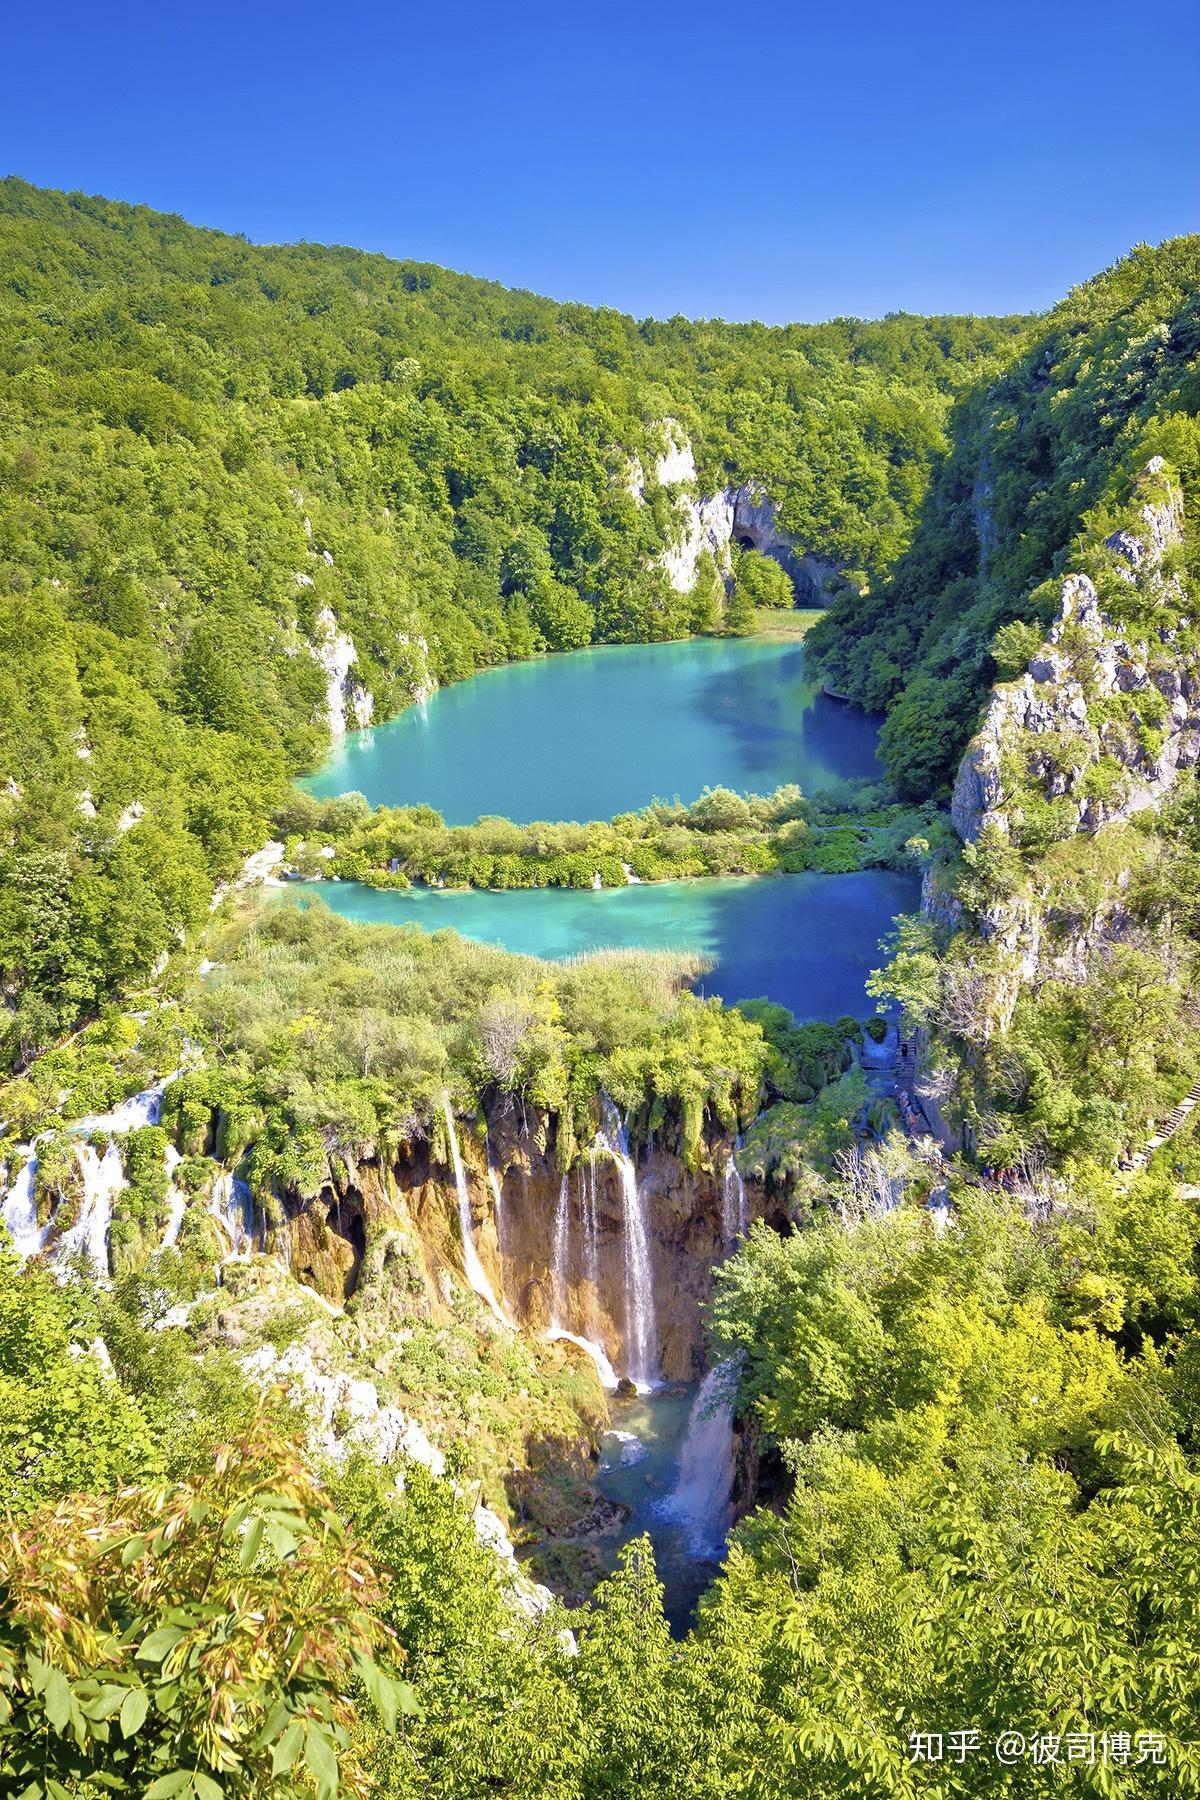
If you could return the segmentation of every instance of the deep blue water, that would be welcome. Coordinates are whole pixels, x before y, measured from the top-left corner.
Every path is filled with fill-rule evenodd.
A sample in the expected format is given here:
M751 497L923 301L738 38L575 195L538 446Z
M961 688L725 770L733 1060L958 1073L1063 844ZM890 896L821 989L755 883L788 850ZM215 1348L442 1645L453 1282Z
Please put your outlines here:
M877 945L897 912L915 909L920 894L917 879L899 873L872 871L851 875L802 875L654 883L602 891L550 889L491 892L471 890L379 890L345 882L295 883L286 892L320 899L353 920L445 928L519 952L559 959L603 947L694 948L713 958L718 965L701 990L733 1001L766 995L790 1007L800 1019L826 1019L874 1010L863 988L867 973L881 961Z

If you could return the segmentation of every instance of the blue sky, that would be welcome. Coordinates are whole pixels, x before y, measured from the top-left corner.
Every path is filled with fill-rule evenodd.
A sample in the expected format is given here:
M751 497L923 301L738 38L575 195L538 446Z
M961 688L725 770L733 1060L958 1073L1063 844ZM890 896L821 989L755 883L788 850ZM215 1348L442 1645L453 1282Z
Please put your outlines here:
M334 241L424 259L553 295L645 313L782 320L895 310L1000 312L1042 307L1136 243L1200 228L1200 6L1164 0L1142 9L1101 0L805 5L609 0L608 4L312 4L312 0L39 6L25 2L6 24L0 170L40 183L142 202L264 241Z

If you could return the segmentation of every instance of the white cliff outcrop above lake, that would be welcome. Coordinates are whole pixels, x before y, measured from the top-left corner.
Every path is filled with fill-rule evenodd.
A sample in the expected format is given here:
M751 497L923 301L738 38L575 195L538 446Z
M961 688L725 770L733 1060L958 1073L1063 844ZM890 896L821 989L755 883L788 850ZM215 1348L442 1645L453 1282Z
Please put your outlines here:
M344 735L349 723L357 728L369 725L374 715L374 698L367 688L352 678L351 671L357 662L357 651L352 637L342 629L331 608L325 604L317 613L309 650L326 675L326 700L330 732L335 738Z
M665 447L654 463L654 483L671 493L677 518L677 534L658 559L676 593L689 593L696 583L700 558L711 553L719 574L728 581L732 575L732 549L735 543L778 560L792 579L799 603L825 605L828 583L838 575L837 566L808 553L779 525L776 504L759 483L728 485L707 496L698 493L698 474L692 445L675 420L663 421ZM635 457L629 465L628 490L639 503L644 502L646 482L641 461Z

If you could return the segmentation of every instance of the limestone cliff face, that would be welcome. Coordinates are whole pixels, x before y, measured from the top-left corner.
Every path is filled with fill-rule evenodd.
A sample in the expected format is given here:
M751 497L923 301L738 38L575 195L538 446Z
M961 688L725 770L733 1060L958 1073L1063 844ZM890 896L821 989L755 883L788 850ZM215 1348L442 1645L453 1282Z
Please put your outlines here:
M1031 818L1055 841L1094 833L1164 801L1180 772L1200 763L1200 636L1193 630L1181 581L1170 565L1184 532L1182 497L1157 456L1146 466L1134 497L1133 523L1106 539L1102 564L1120 586L1110 589L1122 603L1106 610L1089 575L1071 573L1063 580L1059 610L1044 642L1017 681L997 685L979 731L959 767L951 808L954 826L966 844L1007 839L1026 845ZM1035 859L1022 892L984 908L975 923L993 962L982 1035L1006 1031L1022 987L1051 979L1081 981L1098 946L1120 939L1129 922L1123 906L1130 870L1120 870L1098 903L1064 912L1050 901Z
M817 607L826 603L828 584L837 577L837 566L805 551L779 526L775 502L756 484L723 487L708 497L697 492L698 477L692 445L676 421L664 420L665 447L654 465L654 481L671 494L677 518L677 539L665 548L659 560L674 590L689 593L696 583L699 559L707 552L713 556L722 577L732 576L732 545L753 548L781 563L793 581L799 602ZM646 478L639 460L630 463L628 485L630 493L641 503L645 495Z
M1059 611L1044 643L1019 679L996 687L980 730L959 767L952 804L952 820L963 841L974 841L989 824L1010 835L1021 824L1022 794L1030 791L1071 811L1071 829L1088 832L1162 801L1180 769L1200 762L1200 659L1179 578L1164 569L1168 553L1183 542L1183 501L1175 485L1164 482L1161 457L1148 463L1138 496L1138 527L1115 532L1106 542L1116 573L1138 603L1122 624L1103 611L1093 582L1087 575L1069 574L1063 582Z
M565 1178L557 1165L557 1118L505 1100L474 1130L459 1120L458 1134L476 1249L497 1298L515 1325L539 1335L555 1327L594 1341L621 1374L627 1366L631 1268L626 1196L619 1159L603 1148L585 1152ZM327 1180L313 1199L287 1198L284 1247L293 1275L337 1303L368 1283L373 1305L394 1306L400 1316L443 1316L465 1281L455 1178L446 1151L435 1139L365 1149L352 1163L331 1157ZM672 1153L654 1147L636 1160L637 1188L645 1224L657 1369L665 1379L694 1379L705 1367L701 1309L711 1289L712 1269L730 1249L726 1182L732 1144L713 1134L694 1173ZM761 1197L747 1194L748 1216L761 1214Z

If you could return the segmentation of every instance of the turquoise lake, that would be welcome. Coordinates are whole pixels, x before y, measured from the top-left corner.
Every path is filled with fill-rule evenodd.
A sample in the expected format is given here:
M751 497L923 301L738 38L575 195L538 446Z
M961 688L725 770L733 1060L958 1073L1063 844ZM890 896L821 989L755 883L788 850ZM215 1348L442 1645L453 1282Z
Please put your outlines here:
M769 995L807 1021L874 1010L865 993L865 976L882 961L877 946L897 912L916 909L920 886L913 877L883 870L853 875L802 875L646 884L597 892L549 889L496 893L472 890L380 890L345 882L293 883L285 890L304 900L315 898L356 921L444 928L521 953L560 959L608 946L699 949L717 964L699 990L731 1001Z
M795 641L702 639L661 645L601 647L502 667L441 690L426 704L368 731L349 734L317 774L302 784L321 797L357 790L374 804L431 804L453 825L491 814L519 821L606 819L659 798L694 800L706 785L766 794L787 781L813 792L837 778L878 777L876 720L826 696L805 676L803 646Z
M376 804L429 803L457 824L491 813L517 819L603 819L661 797L695 798L707 784L765 793L790 780L813 792L834 779L877 776L875 721L819 694L804 676L802 646L780 641L700 640L680 644L595 649L506 667L440 691L424 708L347 739L306 786L324 796L356 789ZM806 875L665 882L604 890L378 890L346 882L293 883L284 891L303 901L317 899L356 921L446 929L519 952L557 960L604 948L674 948L700 951L715 965L700 987L730 1002L767 995L807 1020L872 1011L864 985L895 915L918 905L919 883L907 874L873 871L850 875Z

